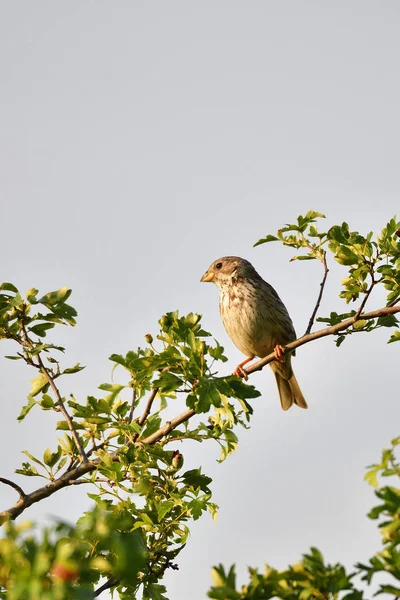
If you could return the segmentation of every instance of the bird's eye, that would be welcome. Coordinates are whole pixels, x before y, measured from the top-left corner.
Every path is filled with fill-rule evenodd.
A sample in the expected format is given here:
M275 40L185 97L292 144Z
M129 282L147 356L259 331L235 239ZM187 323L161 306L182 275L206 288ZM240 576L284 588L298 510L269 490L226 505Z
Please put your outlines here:
M222 267L222 262L218 262L220 263L217 263L215 268L217 269L221 269Z

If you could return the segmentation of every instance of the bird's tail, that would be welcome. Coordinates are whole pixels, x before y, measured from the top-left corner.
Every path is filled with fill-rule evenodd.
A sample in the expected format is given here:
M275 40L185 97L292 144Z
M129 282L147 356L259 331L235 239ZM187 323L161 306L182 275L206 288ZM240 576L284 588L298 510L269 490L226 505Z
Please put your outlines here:
M282 375L278 370L273 369L280 397L281 405L283 410L287 410L291 407L293 403L306 410L308 407L307 403L302 393L296 378L292 370L290 378L286 379Z

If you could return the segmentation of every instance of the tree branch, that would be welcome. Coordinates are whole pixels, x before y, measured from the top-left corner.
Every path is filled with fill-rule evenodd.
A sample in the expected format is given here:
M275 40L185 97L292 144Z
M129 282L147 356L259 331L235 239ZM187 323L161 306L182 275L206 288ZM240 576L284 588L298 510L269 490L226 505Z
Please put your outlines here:
M371 274L371 281L372 279L370 286L365 294L364 298L355 316L358 319L362 313L370 295L376 283L373 272Z
M22 513L26 508L39 501L50 496L57 491L72 484L83 475L96 469L96 464L88 462L82 463L74 469L63 474L59 479L55 480L25 496L21 498L9 509L0 513L0 523L1 523L8 519L14 519Z
M304 335L308 335L311 331L313 324L321 302L324 290L325 285L329 271L327 265L326 256L326 252L324 252L322 263L324 268L324 273L323 278L320 284L320 289L316 304L313 311L311 316L306 330Z
M37 364L32 359L28 359L29 364L35 367L46 377L55 396L59 409L67 423L72 436L74 440L81 458L84 463L89 461L88 460L79 437L72 423L72 420L64 405L61 395L54 381L54 378L44 364L39 353L37 355ZM21 316L21 326L24 345L31 350L35 347L29 337L26 329L24 320L26 307L24 302L23 308L23 312Z
M188 420L193 417L197 412L193 409L188 409L182 413L170 421L169 421L158 430L146 438L137 440L143 444L153 444L159 440L182 423Z
M67 424L78 450L79 454L81 457L83 463L87 463L88 459L85 452L79 437L73 425L71 417L66 409L60 393L56 385L52 376L44 365L39 353L37 357L38 362L37 367L41 372L47 379L53 392L60 410Z
M154 388L151 392L148 399L145 409L142 415L138 420L138 424L141 426L143 425L147 418L150 413L152 405L158 392L159 388Z
M59 490L74 484L77 479L90 472L95 471L100 462L98 458L90 462L85 462L66 472L58 479L20 498L12 507L0 513L0 523L8 519L14 519L18 516L27 508L33 504L51 495ZM355 315L337 324L303 336L295 341L285 346L285 350L292 350L305 344L330 335L334 335L351 327L359 318ZM152 445L164 437L177 426L193 417L197 413L192 409L188 409L165 424L147 438L139 439L137 443ZM381 308L361 315L363 319L369 320L388 315L400 313L400 305ZM249 375L254 372L261 370L264 366L275 360L275 354L271 353L246 369L245 372ZM115 453L110 455L112 460L119 461L118 455Z
M118 584L120 580L114 577L112 577L107 581L100 587L94 592L94 598L98 597L102 592L107 590L114 586L119 585Z
M134 408L135 410L136 396L137 396L135 387L133 389L131 405L131 406L128 418L128 423L131 423L133 418Z
M20 486L8 479L0 477L0 482L11 487L15 490L17 491L20 496L20 499L24 499L26 496L25 492L24 492Z
M298 339L286 345L284 350L293 350L309 342L331 335L335 335L339 332L350 328L359 318L357 314L352 317L341 322L333 326L305 335ZM362 319L369 320L393 314L400 312L400 306L390 306L366 313L362 314ZM262 370L263 367L276 359L275 354L271 353L257 362L245 369L242 369L249 375L256 371Z

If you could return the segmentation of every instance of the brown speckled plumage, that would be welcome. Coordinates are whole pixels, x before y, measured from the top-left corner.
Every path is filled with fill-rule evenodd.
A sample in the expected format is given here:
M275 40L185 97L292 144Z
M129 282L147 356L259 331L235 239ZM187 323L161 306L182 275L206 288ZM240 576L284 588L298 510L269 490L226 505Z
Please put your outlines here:
M273 352L276 346L287 344L296 339L296 334L291 320L286 308L272 286L263 280L254 268L247 260L233 256L227 256L214 261L200 281L213 281L220 289L220 298L219 303L222 320L228 334L239 350L249 358L263 357ZM270 365L275 375L282 407L285 411L294 403L303 408L307 408L307 404L303 396L293 372L291 364L291 355L287 354L283 362L273 361Z

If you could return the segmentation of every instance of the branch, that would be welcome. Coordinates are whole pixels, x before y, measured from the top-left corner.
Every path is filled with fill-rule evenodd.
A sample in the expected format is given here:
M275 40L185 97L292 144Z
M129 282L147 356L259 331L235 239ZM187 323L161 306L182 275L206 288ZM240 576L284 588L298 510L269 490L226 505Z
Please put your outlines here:
M132 399L131 406L128 418L128 423L131 423L133 418L134 408L135 410L136 396L137 396L135 387L134 389L133 387Z
M64 405L61 395L54 381L53 377L43 363L39 352L37 355L37 363L36 363L30 359L28 363L37 368L47 379L54 394L61 413L62 413L68 425L69 429L77 447L79 453L83 462L87 464L88 460L78 435L72 423L72 420ZM25 325L24 319L26 307L24 302L23 308L23 312L21 316L21 326L24 345L30 349L34 348L33 344L28 335Z
M159 440L182 423L188 420L193 417L197 412L193 409L188 409L182 413L170 421L169 421L158 430L146 438L139 440L142 444L153 444Z
M154 388L150 394L144 411L142 415L138 420L138 424L141 426L143 425L147 418L150 413L152 405L156 396L158 392L159 388Z
M74 469L63 474L59 479L55 480L25 496L21 498L9 509L0 513L0 523L1 523L8 519L14 519L22 513L26 508L39 501L50 496L57 491L72 484L83 475L96 469L96 464L88 462L82 463Z
M25 492L24 492L20 486L8 479L0 477L0 482L6 484L4 485L8 485L18 492L20 496L20 499L24 499L26 496Z
M305 335L298 339L286 345L284 350L293 350L305 344L320 338L331 335L335 335L339 332L350 328L359 318L357 314L352 317L345 320L333 326ZM362 319L369 320L388 315L395 314L400 312L400 306L389 306L367 313L362 314ZM266 365L276 359L275 354L271 353L254 364L243 370L249 375L254 372L261 370Z
M107 590L114 586L119 585L118 584L120 580L114 577L112 577L94 592L94 598L98 597L102 592Z
M362 312L371 293L376 283L373 272L371 274L371 278L372 280L370 286L365 294L365 296L355 316L358 319L362 313Z
M308 335L311 331L315 318L321 302L324 289L329 270L327 266L326 256L326 252L324 252L322 263L324 268L324 275L322 280L320 284L320 289L316 304L313 311L309 321L308 326L304 335Z
M85 452L79 437L73 425L71 417L66 409L60 393L56 385L52 376L44 365L41 358L39 353L37 356L38 363L36 366L47 379L53 392L60 410L67 424L78 450L79 454L81 457L83 463L87 463L88 459Z
M63 488L74 484L77 479L90 472L95 471L101 461L97 458L91 462L84 462L73 469L64 473L59 479L53 481L18 500L11 508L0 513L0 523L7 519L14 519L22 513L26 508ZM358 319L356 315L337 324L303 336L285 346L285 350L292 350L305 344L326 336L333 335L350 328ZM155 432L144 439L139 439L138 443L152 445L164 437L176 427L192 418L197 413L192 409L188 409L179 415L166 423ZM382 308L362 315L362 319L369 320L388 315L400 313L400 306L396 305ZM259 361L243 370L249 375L254 372L261 370L264 366L275 360L275 354L271 353ZM115 453L110 455L113 461L119 461L118 455Z

